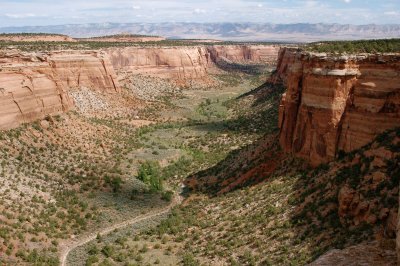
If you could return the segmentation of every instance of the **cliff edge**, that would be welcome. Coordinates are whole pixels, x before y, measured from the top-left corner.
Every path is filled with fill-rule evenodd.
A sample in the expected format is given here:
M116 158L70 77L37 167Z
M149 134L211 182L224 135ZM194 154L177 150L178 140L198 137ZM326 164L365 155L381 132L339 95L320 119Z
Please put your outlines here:
M379 134L400 125L400 54L363 54L352 56L329 56L325 54L310 53L292 49L284 48L280 51L277 70L270 80L275 83L283 83L287 90L282 97L279 113L280 143L284 151L309 160L311 164L315 166L332 160L341 152L349 152L357 149L369 143Z
M68 89L75 88L85 87L104 92L112 93L119 92L120 88L116 79L116 75L108 59L100 53L96 52L67 51L48 53L24 53L17 51L0 52L0 130L13 128L22 123L32 122L32 121L43 118L47 115L52 115L68 111L74 106L73 100L68 96Z

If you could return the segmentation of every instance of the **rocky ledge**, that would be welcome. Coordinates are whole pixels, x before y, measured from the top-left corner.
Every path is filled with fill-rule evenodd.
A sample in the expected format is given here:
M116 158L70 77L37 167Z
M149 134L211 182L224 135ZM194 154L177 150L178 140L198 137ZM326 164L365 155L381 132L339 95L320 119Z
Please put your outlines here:
M369 143L380 133L400 125L400 54L364 54L352 56L332 56L325 54L309 53L291 49L283 48L280 52L277 70L270 80L276 83L283 83L287 89L281 100L279 117L280 137L280 143L284 150L309 160L314 166L327 162L335 158L341 152L349 152L359 148Z

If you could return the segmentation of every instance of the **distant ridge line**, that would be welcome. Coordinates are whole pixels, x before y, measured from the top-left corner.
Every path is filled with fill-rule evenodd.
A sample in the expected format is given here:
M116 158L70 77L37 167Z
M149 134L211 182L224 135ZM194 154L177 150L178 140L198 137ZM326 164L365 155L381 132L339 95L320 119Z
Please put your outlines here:
M250 41L276 41L307 42L323 40L346 40L396 38L400 38L400 24L369 24L365 25L313 23L274 24L272 23L186 23L182 22L176 23L168 22L166 23L98 23L37 26L11 27L0 27L0 33L39 33L62 34L77 38L86 38L125 33L141 35L162 36L169 38L212 39L239 41L247 40Z

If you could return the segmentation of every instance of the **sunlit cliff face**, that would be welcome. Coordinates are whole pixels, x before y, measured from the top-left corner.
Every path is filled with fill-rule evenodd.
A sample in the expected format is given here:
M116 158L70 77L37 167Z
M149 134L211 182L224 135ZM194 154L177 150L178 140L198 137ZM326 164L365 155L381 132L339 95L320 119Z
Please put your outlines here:
M283 95L280 107L280 142L284 150L310 160L314 166L333 159L341 151L349 152L365 145L371 141L377 134L400 125L400 94L399 55L369 55L346 57L331 57L324 55L300 53L285 49L280 54L277 74L273 79L282 78L287 88L287 92Z

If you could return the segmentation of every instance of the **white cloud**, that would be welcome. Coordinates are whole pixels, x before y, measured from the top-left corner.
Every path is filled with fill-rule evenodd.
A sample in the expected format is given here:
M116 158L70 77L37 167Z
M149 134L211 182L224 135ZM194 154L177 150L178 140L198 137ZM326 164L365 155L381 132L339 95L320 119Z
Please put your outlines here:
M385 14L383 15L396 16L400 13L399 12L393 11L388 11L383 13Z
M35 17L38 15L31 13L28 13L24 14L5 14L6 17L11 18L21 19L26 18L30 18Z
M314 0L309 0L305 1L304 5L308 8L310 8L318 6L319 2Z
M0 0L0 26L64 24L72 23L101 22L120 22L124 23L135 22L168 22L172 20L198 22L244 22L277 23L333 23L337 22L343 24L368 24L372 23L383 24L399 24L400 11L398 7L398 0L388 0L382 1L374 0L358 1L346 0L239 0L114 0L56 0ZM132 13L142 15L133 17ZM47 15L42 15L44 11Z
M196 8L193 12L193 13L198 14L205 14L206 12L206 10L198 8Z

